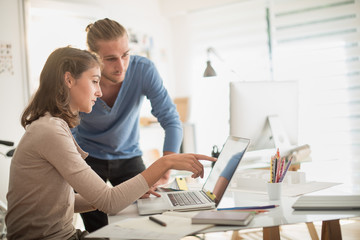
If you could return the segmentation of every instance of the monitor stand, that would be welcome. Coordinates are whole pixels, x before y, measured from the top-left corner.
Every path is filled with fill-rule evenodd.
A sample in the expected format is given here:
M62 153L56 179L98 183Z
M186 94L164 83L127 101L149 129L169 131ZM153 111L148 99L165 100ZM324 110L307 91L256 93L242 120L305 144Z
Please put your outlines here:
M252 144L252 147L247 150L249 151L254 151L266 149L274 149L275 147L275 142L274 142L272 130L268 119L267 119L260 133L256 138L255 136L254 144Z
M287 148L291 147L291 144L287 134L282 124L280 116L276 115L271 115L270 117L269 115L267 121L271 130L272 136L273 141L276 148Z
M293 154L297 149L304 146L292 145L289 140L288 136L282 124L281 119L279 115L272 115L268 116L260 135L256 138L253 148L248 150L244 161L250 162L265 163L268 165L269 161L269 157L275 154L278 148L280 151L282 156L289 156ZM309 148L308 144L306 148Z
M283 156L292 156L294 162L311 161L311 157L310 156L311 150L309 145L308 144L300 145L293 145L291 144L284 128L283 127L280 117L278 115L274 115L272 116L268 116L268 121L270 128L272 132L272 136L276 149L280 149L280 152L281 150Z
M247 151L253 151L267 149L287 148L291 147L291 145L288 137L284 128L283 127L280 116L276 115L270 115L272 116L268 116L263 128L261 132L255 140L253 146L255 146Z

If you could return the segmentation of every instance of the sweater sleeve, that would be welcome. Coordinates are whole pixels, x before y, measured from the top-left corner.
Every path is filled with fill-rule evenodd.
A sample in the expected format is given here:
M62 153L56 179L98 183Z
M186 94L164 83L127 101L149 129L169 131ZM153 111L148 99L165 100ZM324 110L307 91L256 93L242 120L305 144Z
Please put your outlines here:
M90 203L78 193L75 197L75 205L74 212L80 213L95 210L94 207L106 213L111 214L115 214L117 213L131 204L137 199L143 195L149 189L145 180L141 174L140 174L117 186L112 188L107 186L109 189L106 191L104 191L104 194L109 196L104 198L104 200L94 201L93 204ZM112 205L112 202L117 203ZM89 199L93 197L90 195ZM105 199L111 199L108 201ZM110 191L113 189L113 192Z
M90 211L95 210L97 210L87 201L79 194L75 194L74 212L77 213L81 213Z
M180 146L182 142L183 133L182 130L182 124L180 120L179 115L177 111L176 106L173 102L168 92L164 86L162 79L156 68L152 62L150 62L147 69L144 72L143 83L143 87L144 95L150 100L152 109L151 112L158 120L160 124L165 131L165 137L163 149L164 151L179 152Z
M45 131L46 136L42 137L43 141L38 144L41 146L43 157L49 161L57 170L59 173L88 203L82 200L76 207L78 209L89 208L88 204L106 213L115 214L129 205L140 197L149 190L149 186L143 176L140 174L117 186L113 187L107 185L85 162L76 143L71 134L70 130L65 122L57 120L53 123L51 128Z

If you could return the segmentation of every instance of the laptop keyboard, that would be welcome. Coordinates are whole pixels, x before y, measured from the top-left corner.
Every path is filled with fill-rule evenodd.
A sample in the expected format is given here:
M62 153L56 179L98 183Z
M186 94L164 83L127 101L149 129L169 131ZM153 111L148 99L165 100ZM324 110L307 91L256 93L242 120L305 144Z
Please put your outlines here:
M206 203L202 200L197 196L196 196L195 192L183 192L185 193L180 193L168 194L169 197L171 202L172 202L173 206L178 206L195 205L204 203Z

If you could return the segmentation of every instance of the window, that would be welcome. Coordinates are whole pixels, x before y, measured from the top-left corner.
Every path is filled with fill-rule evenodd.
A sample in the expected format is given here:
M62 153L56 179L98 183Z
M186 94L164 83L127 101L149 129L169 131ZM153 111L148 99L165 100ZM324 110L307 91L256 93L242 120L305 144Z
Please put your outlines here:
M274 75L275 80L292 79L299 79L301 84L300 141L309 143L313 148L313 158L317 161L327 161L331 159L341 159L343 167L340 167L341 175L349 177L353 174L354 183L359 170L360 130L360 35L359 31L360 21L360 1L333 0L311 1L288 1L278 0L270 3ZM339 171L339 165L334 165L334 170ZM357 170L353 169L357 165Z
M319 1L305 0L273 0L265 1L255 0L236 3L228 3L223 6L190 13L188 18L191 25L191 44L194 57L193 64L193 79L200 79L205 68L205 53L207 47L213 47L221 54L227 65L215 58L210 59L219 71L227 72L223 76L221 81L292 80L298 80L300 84L299 143L307 143L312 146L313 154L313 160L318 162L341 159L342 163L343 176L347 176L352 183L360 182L360 48L360 0L323 0ZM229 69L233 69L238 73L238 77L229 77ZM339 171L339 165L335 165L333 170ZM219 102L220 96L215 96Z

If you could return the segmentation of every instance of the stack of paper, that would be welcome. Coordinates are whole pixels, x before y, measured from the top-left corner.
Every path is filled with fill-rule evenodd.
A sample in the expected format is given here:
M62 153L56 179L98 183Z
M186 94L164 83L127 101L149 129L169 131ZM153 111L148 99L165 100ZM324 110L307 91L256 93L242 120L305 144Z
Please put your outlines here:
M144 217L132 218L120 221L106 226L86 236L86 238L101 238L124 239L164 239L168 240L175 239L179 239L185 236L189 235L194 234L204 229L215 226L211 224L195 224L197 225L191 223L191 218L185 215L183 216L180 215L176 216L164 214L154 215L153 216L162 221L166 223L165 227L155 223L148 218L150 217Z

